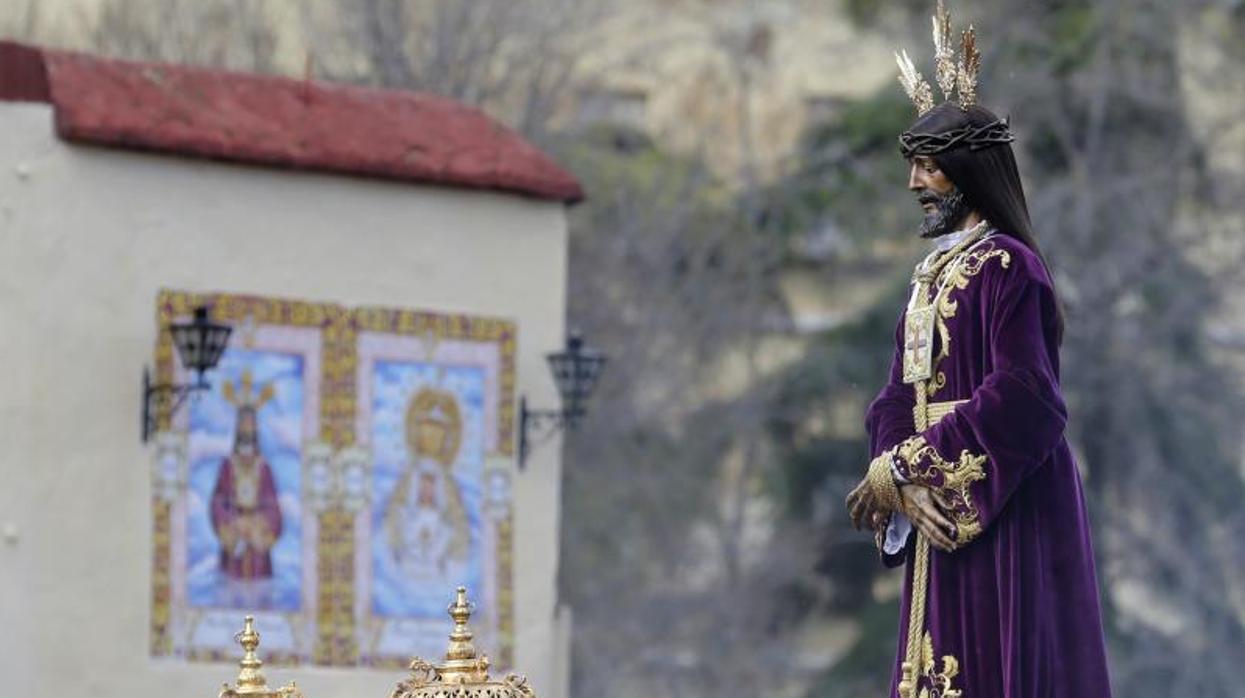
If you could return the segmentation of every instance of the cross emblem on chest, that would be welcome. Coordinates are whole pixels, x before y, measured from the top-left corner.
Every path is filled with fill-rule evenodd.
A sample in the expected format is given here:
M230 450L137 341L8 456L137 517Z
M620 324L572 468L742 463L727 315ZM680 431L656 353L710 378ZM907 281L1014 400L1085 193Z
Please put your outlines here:
M934 311L932 306L909 311L905 321L904 344L904 382L908 383L928 379L932 374Z
M907 351L915 357L919 356L928 346L929 338L927 334L927 328L924 325L918 324L909 328L906 347Z

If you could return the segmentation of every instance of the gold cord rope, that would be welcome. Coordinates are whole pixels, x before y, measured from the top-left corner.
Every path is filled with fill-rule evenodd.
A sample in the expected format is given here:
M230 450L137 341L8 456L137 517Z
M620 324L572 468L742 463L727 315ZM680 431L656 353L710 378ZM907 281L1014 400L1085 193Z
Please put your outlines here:
M866 476L871 489L878 501L878 506L887 511L897 511L901 509L902 503L894 476L893 465L893 460L890 453L885 453L872 461Z
M904 661L901 666L901 678L898 688L899 695L903 698L915 698L918 678L925 668L921 666L921 642L925 624L929 567L929 539L917 530L914 555L912 562L912 579L907 639ZM971 245L980 240L980 232L988 227L983 222L977 227L976 234L969 234L929 269L917 275L917 297L923 301L928 297L929 287L949 263L953 262ZM914 422L917 433L921 433L930 427L930 415L928 399L928 379L914 382L915 395ZM935 297L929 303L937 303Z
M907 640L901 680L898 688L900 696L904 698L913 698L916 694L917 677L922 673L921 660L921 638L924 628L928 581L929 553L930 542L923 533L917 531L914 553ZM920 381L915 384L916 390L916 427L918 432L922 432L929 427L926 381Z

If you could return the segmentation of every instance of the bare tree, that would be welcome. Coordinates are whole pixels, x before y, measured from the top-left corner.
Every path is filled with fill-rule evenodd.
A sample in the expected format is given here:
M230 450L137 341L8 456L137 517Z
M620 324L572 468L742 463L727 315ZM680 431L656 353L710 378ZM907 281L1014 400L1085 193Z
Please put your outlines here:
M189 0L101 0L97 18L85 29L87 47L107 55L126 58L186 63L271 73L277 70L275 56L280 30L275 17L269 17L262 0L222 0L206 3Z
M434 0L363 0L359 3L335 6L331 12L306 10L304 20L318 67L326 77L432 92L485 108L536 140L544 142L559 111L563 108L577 80L587 79L581 65L593 27L609 15L609 5L599 0L481 0L447 3Z
M765 485L777 468L769 427L778 390L766 379L776 343L793 341L777 281L789 246L752 144L754 87L770 76L769 45L772 30L761 12L749 8L723 16L705 9L704 49L722 69L704 77L720 88L726 127L703 137L730 141L735 169L725 173L694 156L672 157L652 148L628 155L623 175L592 181L612 168L589 163L574 169L587 174L594 203L578 213L572 238L571 317L617 353L594 414L568 449L562 587L577 610L574 692L607 696L764 695L799 687L808 678L794 659L799 654L791 591L812 574L818 554L801 524L787 520Z

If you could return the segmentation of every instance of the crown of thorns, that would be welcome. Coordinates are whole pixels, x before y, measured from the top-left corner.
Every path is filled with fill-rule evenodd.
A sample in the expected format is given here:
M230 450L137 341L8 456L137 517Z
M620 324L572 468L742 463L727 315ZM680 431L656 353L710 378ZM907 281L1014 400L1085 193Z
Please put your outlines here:
M907 130L899 136L901 154L906 160L918 155L931 156L961 147L967 147L971 150L976 151L999 144L1012 142L1015 138L1009 127L1009 119L1003 118L982 126L968 125L941 133L915 133Z

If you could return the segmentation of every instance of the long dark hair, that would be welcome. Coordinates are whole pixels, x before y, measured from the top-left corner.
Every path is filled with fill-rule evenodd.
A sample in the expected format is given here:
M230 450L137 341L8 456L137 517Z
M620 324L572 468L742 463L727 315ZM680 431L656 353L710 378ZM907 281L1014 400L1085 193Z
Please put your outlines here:
M978 150L965 147L954 148L931 156L939 168L964 195L969 204L994 226L999 233L1013 236L1039 256L1050 275L1050 267L1039 247L1033 229L1020 176L1012 148L1009 143L1000 143ZM999 117L983 107L973 106L966 110L951 102L946 102L925 113L908 129L914 133L942 133L967 126L982 127L997 121ZM1059 339L1063 337L1064 322L1062 307L1056 297L1055 308Z

